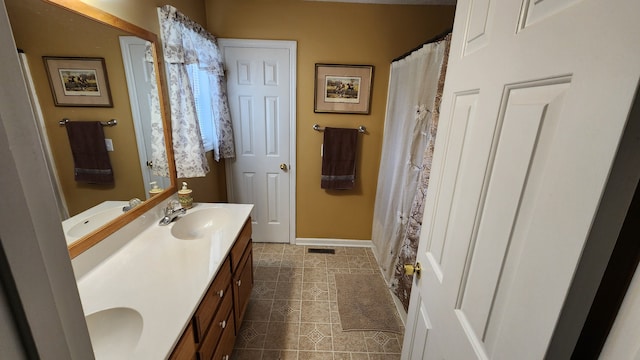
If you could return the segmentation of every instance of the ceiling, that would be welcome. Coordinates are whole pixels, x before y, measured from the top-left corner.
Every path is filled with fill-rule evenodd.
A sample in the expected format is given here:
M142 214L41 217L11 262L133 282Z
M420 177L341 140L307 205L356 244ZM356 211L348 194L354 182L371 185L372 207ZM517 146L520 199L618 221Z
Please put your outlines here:
M319 1L334 2L357 3L385 4L406 5L455 5L457 0L306 0L309 1Z

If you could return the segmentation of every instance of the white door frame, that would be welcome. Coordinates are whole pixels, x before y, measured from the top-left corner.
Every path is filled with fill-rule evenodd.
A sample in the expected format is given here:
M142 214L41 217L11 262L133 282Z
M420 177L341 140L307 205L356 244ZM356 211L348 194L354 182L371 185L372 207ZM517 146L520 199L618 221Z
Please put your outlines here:
M43 147L45 162L53 183L53 192L58 204L58 209L61 220L65 220L70 217L65 196L61 186L60 180L48 137L44 117L37 93L35 90L35 86L31 72L27 56L24 52L19 52L19 57L31 103L36 121L37 130Z
M290 59L290 67L289 71L290 79L290 121L289 125L290 131L290 140L288 172L290 177L289 196L289 244L295 244L296 234L296 176L297 172L296 161L296 150L297 142L296 127L297 119L296 115L297 105L296 101L297 81L297 41L281 40L238 39L224 38L219 38L218 41L221 49L223 46L234 46L246 48L267 48L280 49L285 48L289 49ZM226 171L227 194L232 194L231 188L232 180L231 171ZM233 202L233 199L228 200Z
M0 208L0 249L3 253L2 267L3 275L2 283L8 282L14 285L10 289L5 288L0 296L10 296L12 309L23 312L16 318L23 326L23 333L4 336L4 332L16 330L4 323L0 327L0 349L2 354L20 348L27 350L26 354L35 354L47 359L92 359L94 355L64 235L61 226L52 181L48 173L33 111L17 53L11 50L16 48L4 2L0 0L0 46L8 51L0 51L0 62L4 65L0 71L0 80L4 89L0 93L0 179L1 186L0 195L7 205ZM28 342L16 343L18 338L23 338Z
M155 181L160 188L166 188L170 186L170 178L154 175L148 165L149 160L147 146L150 146L150 134L144 130L143 122L145 119L142 113L145 109L139 101L136 90L139 86L143 89L146 84L139 84L135 76L136 68L132 62L132 56L129 46L134 45L142 45L148 42L135 36L119 36L119 39L123 61L125 75L129 96L132 118L134 127L140 167L142 175L146 199L150 198L149 190L151 190L150 182ZM149 77L152 82L156 80L153 78Z

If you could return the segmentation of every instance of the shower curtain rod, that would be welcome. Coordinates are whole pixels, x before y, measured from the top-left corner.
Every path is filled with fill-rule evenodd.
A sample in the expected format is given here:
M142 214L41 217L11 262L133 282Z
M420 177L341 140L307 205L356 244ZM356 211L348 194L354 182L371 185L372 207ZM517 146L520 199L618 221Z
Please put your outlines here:
M421 48L425 45L443 40L445 37L451 33L453 29L451 28L450 28L444 32L439 34L428 40L424 42L418 46L414 48L400 56L392 60L392 63L403 59Z

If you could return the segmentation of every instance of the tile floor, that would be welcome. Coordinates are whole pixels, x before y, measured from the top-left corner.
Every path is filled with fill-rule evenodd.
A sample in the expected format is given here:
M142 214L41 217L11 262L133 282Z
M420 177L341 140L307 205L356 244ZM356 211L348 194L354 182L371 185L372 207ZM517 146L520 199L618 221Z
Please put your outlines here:
M371 273L380 271L371 250L367 248L335 247L335 254L319 254L306 252L308 247L285 244L274 244L254 243L254 286L247 312L238 336L232 359L239 360L394 360L400 359L402 335L388 332L368 331L356 331L342 332L336 300L335 273Z

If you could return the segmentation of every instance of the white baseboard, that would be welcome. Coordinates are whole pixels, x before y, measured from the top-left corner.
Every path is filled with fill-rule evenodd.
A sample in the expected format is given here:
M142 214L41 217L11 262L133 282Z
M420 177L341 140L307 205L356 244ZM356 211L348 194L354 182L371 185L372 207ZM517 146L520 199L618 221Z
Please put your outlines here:
M389 291L391 295L391 297L393 301L399 316L404 326L406 326L407 320L407 311L405 310L403 305L400 300L393 291L389 288Z
M365 247L370 248L374 246L371 240L364 240L342 239L313 238L296 238L295 245L318 246L335 246L350 247Z

